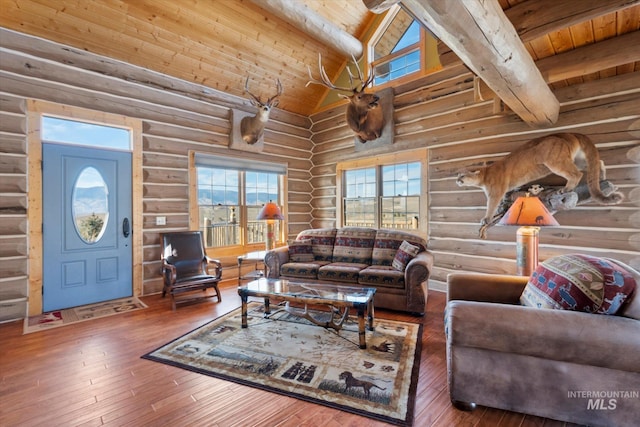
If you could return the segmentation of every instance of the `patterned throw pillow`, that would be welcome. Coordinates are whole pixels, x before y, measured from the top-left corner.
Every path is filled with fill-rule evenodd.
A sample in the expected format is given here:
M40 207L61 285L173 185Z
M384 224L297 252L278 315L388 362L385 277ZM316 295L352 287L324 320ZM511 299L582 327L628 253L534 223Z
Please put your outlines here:
M296 240L289 243L289 257L291 262L310 262L314 261L314 257L311 239L304 239L302 240Z
M571 310L602 314L615 314L636 287L636 282L632 274L619 265L607 259L578 254L571 254L550 258L538 266L530 278L520 298L522 305L533 307Z
M400 271L405 271L407 264L420 252L420 248L406 241L403 241L395 255L392 265L393 268Z

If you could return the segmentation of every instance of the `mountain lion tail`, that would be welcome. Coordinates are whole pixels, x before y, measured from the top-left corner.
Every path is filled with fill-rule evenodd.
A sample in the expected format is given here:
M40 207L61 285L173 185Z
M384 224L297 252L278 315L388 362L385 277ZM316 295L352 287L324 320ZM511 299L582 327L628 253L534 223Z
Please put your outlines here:
M625 198L621 192L615 191L605 196L600 187L600 158L599 153L593 142L585 135L581 134L573 134L578 140L587 160L587 175L586 179L590 194L593 199L599 203L605 205L613 205L618 204Z

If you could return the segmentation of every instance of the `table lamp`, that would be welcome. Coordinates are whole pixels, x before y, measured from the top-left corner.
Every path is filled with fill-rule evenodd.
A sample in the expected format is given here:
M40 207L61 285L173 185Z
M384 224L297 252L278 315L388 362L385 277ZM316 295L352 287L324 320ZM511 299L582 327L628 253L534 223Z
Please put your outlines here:
M266 220L267 224L266 235L266 250L270 250L275 248L276 239L275 234L275 220L284 220L284 217L281 212L279 208L276 204L270 201L264 205L257 216L257 220Z
M559 224L536 195L531 197L528 192L527 195L518 197L497 225L516 225L521 227L517 230L517 274L521 276L530 276L538 265L538 253L539 231L540 227L545 226L558 226Z

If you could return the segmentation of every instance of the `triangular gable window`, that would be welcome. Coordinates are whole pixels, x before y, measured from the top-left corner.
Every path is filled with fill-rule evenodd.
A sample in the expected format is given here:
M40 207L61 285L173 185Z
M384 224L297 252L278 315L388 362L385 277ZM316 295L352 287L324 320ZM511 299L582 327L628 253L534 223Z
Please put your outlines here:
M396 12L390 11L390 17L382 24L377 36L373 37L371 46L372 52L372 62L375 72L374 85L380 85L422 71L425 62L427 41L435 42L433 36L429 33L403 9L397 8Z

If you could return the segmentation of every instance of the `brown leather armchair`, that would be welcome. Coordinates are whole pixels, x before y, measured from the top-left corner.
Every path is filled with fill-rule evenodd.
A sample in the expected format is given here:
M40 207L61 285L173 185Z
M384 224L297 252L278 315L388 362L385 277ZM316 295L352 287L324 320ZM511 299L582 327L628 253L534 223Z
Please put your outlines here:
M172 309L176 310L176 295L193 291L205 291L212 287L215 291L215 295L207 295L203 298L217 296L218 302L222 301L218 285L221 279L222 267L220 261L211 258L206 255L202 236L200 231L186 231L182 232L161 233L161 239L162 251L161 255L164 284L162 295L170 294L172 299ZM215 271L211 274L210 269Z

